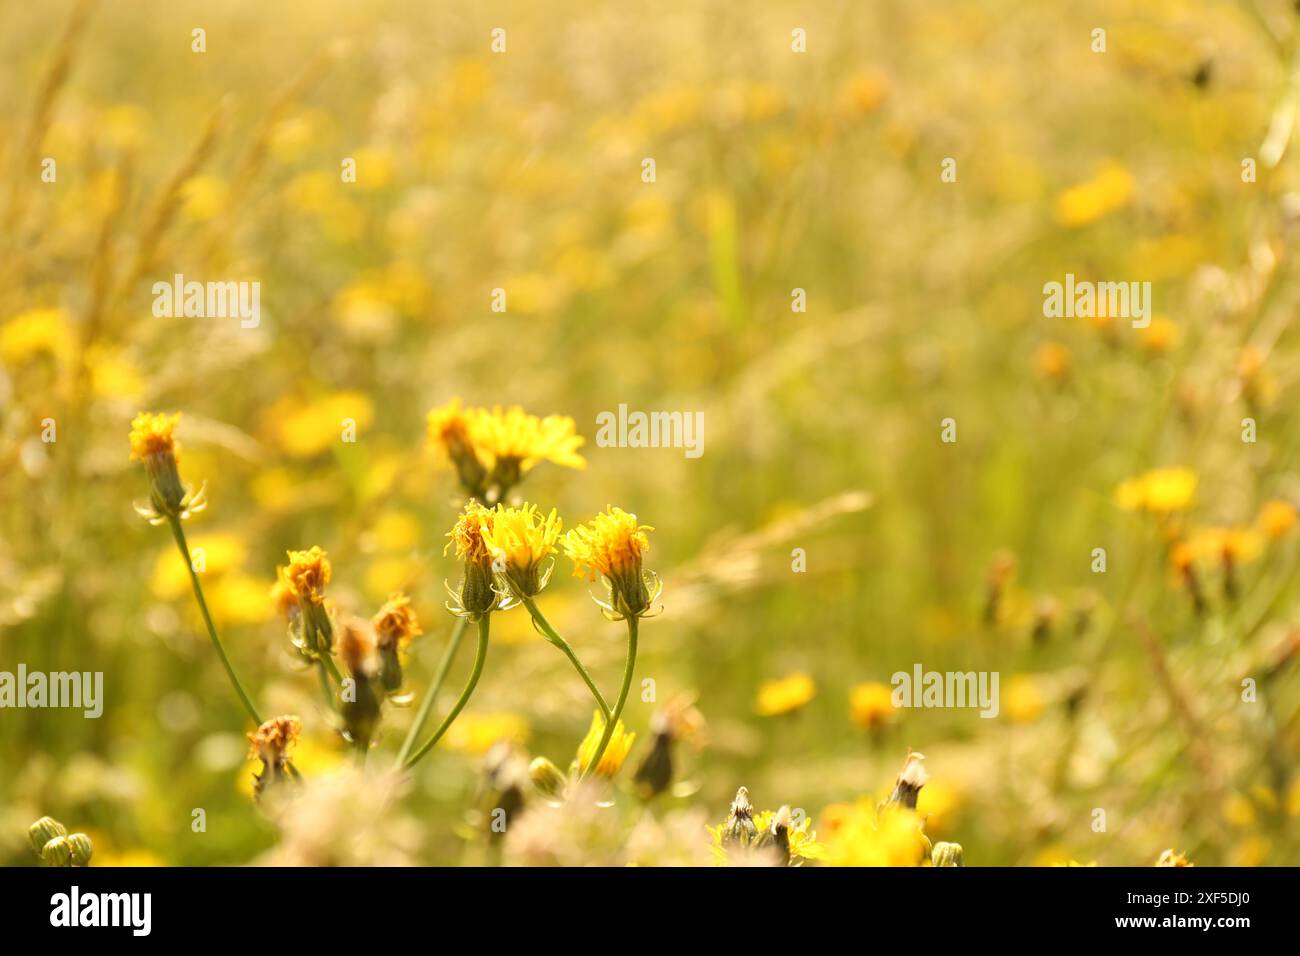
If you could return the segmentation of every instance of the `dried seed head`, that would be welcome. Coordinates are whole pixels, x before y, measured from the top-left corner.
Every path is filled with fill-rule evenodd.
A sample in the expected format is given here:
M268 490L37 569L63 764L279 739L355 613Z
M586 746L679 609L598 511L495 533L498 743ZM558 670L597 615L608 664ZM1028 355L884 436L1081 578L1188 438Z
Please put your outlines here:
M904 766L896 781L895 787L888 801L891 804L899 804L908 809L915 809L919 793L929 778L922 762L925 758L923 754L909 751Z

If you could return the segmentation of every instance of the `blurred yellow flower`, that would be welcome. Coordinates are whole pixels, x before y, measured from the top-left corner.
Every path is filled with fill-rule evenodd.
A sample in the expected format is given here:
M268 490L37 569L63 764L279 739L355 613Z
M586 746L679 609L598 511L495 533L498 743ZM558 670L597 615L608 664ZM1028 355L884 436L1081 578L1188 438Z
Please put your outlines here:
M1260 530L1269 538L1275 540L1284 537L1293 530L1297 523L1298 516L1296 507L1288 501L1280 499L1274 499L1265 503L1261 508L1256 522Z
M868 682L857 685L852 689L850 699L850 712L853 723L861 729L869 732L874 731L895 720L898 715L892 703L892 690L890 686L880 682Z
M1069 348L1061 343L1053 341L1041 344L1035 353L1034 364L1036 371L1045 378L1058 382L1064 380L1068 376L1071 366L1071 352Z
M1147 327L1139 330L1138 337L1143 349L1153 354L1164 354L1173 350L1178 343L1180 336L1179 327L1164 315L1155 315Z
M606 749L595 771L596 775L602 778L609 779L616 775L623 765L636 737L636 733L627 733L621 718L616 724ZM605 720L598 711L594 711L590 727L578 750L577 759L581 773L586 774L590 760L594 757L605 729Z
M49 355L62 365L71 358L75 340L69 314L63 308L35 308L18 314L0 326L0 357L10 366L20 366L42 354Z
M841 102L843 110L851 115L860 116L875 112L887 97L890 87L888 77L882 72L875 70L868 70L856 73L848 78L841 89Z
M281 448L289 455L299 458L313 457L342 441L346 430L353 427L358 433L370 425L374 416L373 402L364 394L356 391L342 391L302 404L286 400L279 403L271 416L276 438Z
M483 713L465 712L450 728L444 738L447 749L466 756L483 756L496 744L503 741L525 745L531 732L529 721L522 715L512 712L495 712Z
M774 716L792 713L802 708L814 698L816 691L815 684L811 676L803 672L795 672L781 678L766 681L761 684L755 697L754 708L755 713L761 716Z
M1121 483L1116 490L1116 502L1124 510L1149 512L1159 514L1184 511L1193 503L1199 478L1192 469L1181 467L1166 467L1152 470Z
M542 461L577 469L586 468L586 460L577 452L586 440L576 433L576 423L568 416L550 415L543 418L527 413L519 406L504 408L497 406L492 409L467 409L466 414L472 445L493 471L493 479L511 487Z
M214 219L225 210L229 193L229 186L223 179L210 175L198 175L187 180L181 187L182 206L181 211L183 216L192 222L205 222Z
M195 568L200 574L215 578L241 567L247 556L247 546L243 537L235 532L219 532L194 535L189 539L191 558ZM189 570L172 549L164 549L156 559L151 579L151 589L158 598L164 600L176 599L190 590ZM258 585L257 600L265 604L265 587Z
M928 842L921 828L920 819L914 811L899 807L882 808L878 813L872 800L864 798L850 805L835 805L826 809L822 816L822 841L825 846L824 863L829 866L846 867L912 867L921 865L928 850Z
M1130 173L1120 164L1108 163L1089 179L1066 189L1057 198L1055 210L1057 222L1068 227L1077 227L1093 223L1108 214L1129 205L1136 185Z
M325 551L318 546L312 546L308 551L287 551L289 563L285 575L286 580L299 600L305 604L320 606L324 600L324 589L330 582L332 574L332 566Z
M1042 713L1045 707L1045 701L1036 681L1030 675L1018 674L1012 676L1006 686L1003 709L1009 719L1014 723L1030 723L1037 719Z

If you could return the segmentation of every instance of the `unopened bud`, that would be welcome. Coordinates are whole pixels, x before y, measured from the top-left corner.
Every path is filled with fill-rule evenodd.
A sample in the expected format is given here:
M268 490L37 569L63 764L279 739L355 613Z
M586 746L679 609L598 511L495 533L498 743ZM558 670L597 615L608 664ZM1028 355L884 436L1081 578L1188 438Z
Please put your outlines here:
M949 842L939 842L934 844L931 850L931 862L934 867L963 867L963 849L960 844Z
M40 854L47 866L65 867L70 865L72 857L72 849L67 836L57 836L46 843Z
M75 833L67 837L71 852L72 865L80 867L88 866L93 853L93 843L85 833Z
M557 800L562 798L567 785L568 779L554 763L545 757L537 757L529 764L529 776L535 788L545 796Z
M40 855L48 842L57 837L65 836L67 832L66 827L51 817L44 816L31 825L29 829L29 839L35 852Z

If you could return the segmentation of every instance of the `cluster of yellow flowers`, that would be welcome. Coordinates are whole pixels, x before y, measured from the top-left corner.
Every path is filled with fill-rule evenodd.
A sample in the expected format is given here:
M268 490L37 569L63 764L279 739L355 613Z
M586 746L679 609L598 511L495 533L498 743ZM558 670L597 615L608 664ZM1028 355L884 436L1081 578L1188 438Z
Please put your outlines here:
M530 415L518 407L466 408L456 399L428 413L429 434L442 459L456 469L466 499L446 546L463 565L462 581L450 590L449 610L459 619L434 686L430 688L397 758L409 768L439 742L465 707L483 670L492 612L526 606L539 632L566 654L591 691L599 707L574 762L574 776L610 779L620 770L635 739L621 721L635 666L638 619L648 616L662 589L658 578L642 566L651 528L614 506L565 534L555 508L545 514L530 503L506 504L505 497L542 460L578 469L586 465L577 450L583 442L571 417ZM334 573L328 555L320 546L288 551L288 564L278 567L271 600L288 621L290 641L307 664L317 669L325 699L337 719L339 731L363 756L372 748L386 698L405 703L412 695L403 692L403 650L422 629L407 594L395 591L369 621L339 613L325 595ZM534 601L550 581L554 555L561 549L574 561L574 576L604 580L609 598L597 602L608 619L626 621L629 633L627 662L616 704L610 705L570 646L547 621ZM150 504L139 508L153 523L170 522L180 552L188 563L191 557L182 522L203 503L180 479L175 431L181 414L140 413L131 425L131 457L144 463L149 476ZM255 793L297 775L290 756L303 727L298 716L287 715L264 721L236 674L209 613L198 576L191 573L193 589L213 643L233 685L258 730L249 737L264 770L256 777ZM417 750L415 744L467 624L479 625L478 651L468 684L440 726Z

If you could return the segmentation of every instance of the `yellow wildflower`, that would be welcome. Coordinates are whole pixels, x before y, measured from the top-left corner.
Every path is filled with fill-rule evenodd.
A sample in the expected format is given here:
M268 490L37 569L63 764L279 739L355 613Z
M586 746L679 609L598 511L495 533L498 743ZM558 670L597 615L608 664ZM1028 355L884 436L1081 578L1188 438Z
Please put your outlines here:
M1052 341L1041 344L1035 353L1034 360L1035 369L1042 377L1058 382L1065 380L1069 374L1071 367L1072 355L1070 349L1062 343Z
M1008 682L1005 698L1005 708L1007 716L1013 723L1030 723L1037 719L1046 707L1042 693L1034 679L1030 675L1018 674L1012 676Z
M295 595L305 604L320 606L324 600L324 588L331 581L332 568L326 552L317 545L305 551L287 551L289 564L285 572L285 579Z
M427 426L429 438L447 463L455 467L465 492L472 497L482 497L487 477L487 469L474 445L470 432L470 413L462 408L460 398L454 398L446 404L432 409L427 414Z
M647 532L655 529L638 523L637 516L611 506L590 521L571 529L562 540L563 551L575 562L574 575L592 580L602 577L609 587L609 601L599 603L607 617L612 620L643 616L650 608L663 589L653 573L642 571L642 556L649 549Z
M1121 483L1116 490L1116 500L1118 505L1125 510L1163 514L1185 511L1193 502L1199 478L1192 469L1181 467L1167 467L1152 470Z
M813 699L816 692L815 683L807 673L795 672L781 678L763 682L758 689L754 704L754 712L761 716L776 716L792 713L800 709Z
M205 507L203 487L196 492L190 491L181 480L178 469L178 446L173 435L180 418L180 413L168 414L140 412L133 419L129 436L130 460L141 461L145 466L150 482L150 505L136 504L136 511L155 525L169 518L184 519Z
M1180 333L1178 326L1164 315L1156 315L1146 328L1140 330L1138 334L1139 340L1143 349L1153 354L1163 354L1172 351L1179 341Z
M1277 540L1285 536L1296 526L1298 517L1296 507L1288 501L1280 499L1276 499L1266 502L1262 507L1256 521L1258 527L1270 539Z
M877 812L871 800L864 798L853 804L828 807L823 814L824 861L827 865L842 867L909 867L922 865L929 848L915 811L896 805L884 808Z
M456 557L464 563L464 577L459 592L447 586L453 600L447 606L452 613L474 622L492 609L499 599L492 582L492 559L483 536L492 532L494 512L475 501L470 501L447 536L451 539L445 547L450 548L454 545Z
M890 686L879 682L866 682L853 688L850 698L850 710L852 722L864 731L873 732L878 730L895 719L898 714L892 703L892 690Z
M613 733L595 771L596 775L605 779L609 779L616 775L623 765L636 737L636 733L626 733L621 718L615 725ZM605 719L596 711L589 729L578 750L578 762L581 774L586 774L588 765L595 754L605 730Z
M533 597L545 587L550 574L550 567L541 572L541 564L556 551L555 545L559 538L562 522L554 508L543 518L535 505L526 504L518 508L497 504L490 529L483 531L482 540L493 560L494 571L504 575L515 595L521 599Z
M548 461L561 466L579 469L585 468L586 462L577 451L586 439L576 434L576 424L571 417L552 415L542 418L527 413L519 406L504 408L497 406L491 410L475 409L468 412L471 438L474 447L491 467L491 479L500 489L499 496L522 479L539 462Z
M1132 176L1125 168L1115 163L1109 163L1097 172L1094 176L1063 191L1057 198L1055 211L1057 222L1068 227L1077 227L1089 224L1129 204L1134 192L1135 184Z
M414 637L423 633L417 616L411 606L410 598L402 592L393 592L388 599L371 620L377 634L379 647L382 649L406 647Z

